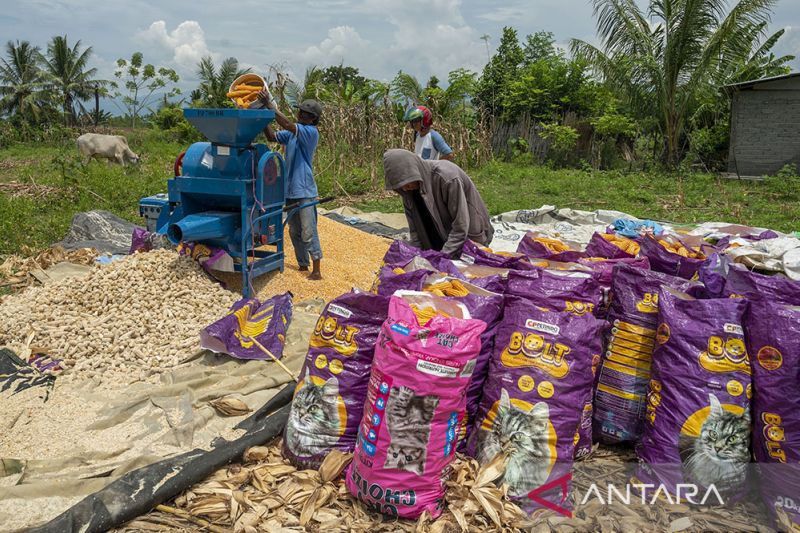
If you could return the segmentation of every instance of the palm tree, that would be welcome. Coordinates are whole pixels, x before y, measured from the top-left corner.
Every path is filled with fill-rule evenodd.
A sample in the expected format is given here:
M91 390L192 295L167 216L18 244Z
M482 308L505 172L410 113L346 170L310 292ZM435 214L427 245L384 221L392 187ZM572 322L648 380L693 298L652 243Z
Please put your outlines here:
M284 86L283 95L289 105L293 106L304 100L309 98L321 101L325 101L330 99L330 92L324 82L324 71L316 66L307 67L302 84L287 78Z
M105 84L104 80L97 80L93 79L97 72L97 68L87 68L89 59L92 53L92 47L88 47L81 51L81 40L77 41L73 47L68 46L67 36L54 36L48 45L46 55L38 54L40 60L43 66L45 80L50 89L56 92L62 105L66 125L75 124L77 117L76 105L83 111L85 110L80 102L93 97L96 88Z
M728 0L651 0L646 12L642 11L634 0L592 0L601 46L597 47L580 40L573 40L571 46L574 54L588 60L602 77L618 91L637 114L644 118L656 117L658 131L664 140L663 157L670 166L676 164L680 156L680 141L690 109L699 94L711 84L718 86L725 83L719 74L730 73L732 65L740 63L751 52L754 39L762 39L775 0L740 0L728 11Z
M0 59L0 113L9 114L17 114L24 118L38 120L42 110L42 74L37 63L38 55L38 48L33 46L27 41L8 41L6 45L6 59Z
M412 74L405 73L401 69L391 83L391 88L393 96L397 99L402 100L405 105L409 105L422 104L424 89L418 80Z
M212 57L208 56L202 58L198 66L197 74L201 82L198 88L199 93L191 96L199 96L204 101L203 105L210 107L229 107L233 104L226 95L233 81L241 75L251 72L251 68L240 69L237 59L232 57L226 58L220 65L218 70L215 66Z

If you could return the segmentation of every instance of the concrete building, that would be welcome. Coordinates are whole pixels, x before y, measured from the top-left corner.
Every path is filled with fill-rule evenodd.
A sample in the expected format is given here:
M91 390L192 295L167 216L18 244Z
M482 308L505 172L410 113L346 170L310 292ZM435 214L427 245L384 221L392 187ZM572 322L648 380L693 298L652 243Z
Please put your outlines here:
M742 176L759 176L773 174L788 164L797 165L800 169L800 73L792 73L787 75L733 84L726 87L732 97L728 172Z

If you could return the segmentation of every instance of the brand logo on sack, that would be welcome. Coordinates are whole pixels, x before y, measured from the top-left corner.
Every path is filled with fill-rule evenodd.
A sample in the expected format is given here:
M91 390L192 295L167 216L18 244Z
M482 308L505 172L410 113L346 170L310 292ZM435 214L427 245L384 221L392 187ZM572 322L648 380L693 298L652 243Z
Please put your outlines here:
M257 337L265 332L273 315L274 306L271 305L264 309L250 316L252 309L252 304L247 304L231 313L237 318L237 328L234 334L243 348L251 348L254 344L251 338Z
M571 352L571 348L563 344L550 342L540 335L532 333L525 333L514 331L508 345L501 354L501 363L508 367L535 367L559 379L567 375L569 371L569 364L564 357ZM543 326L551 326L549 323Z
M560 328L559 326L543 322L531 319L527 319L525 325L525 327L532 330L539 331L553 335L560 335Z
M786 463L786 454L782 447L782 442L785 441L785 432L782 426L782 418L776 414L765 412L760 416L764 425L763 432L765 439L764 444L769 456L777 460L782 463Z
M396 323L391 326L391 330L395 332L399 333L405 336L410 336L410 329L397 323ZM420 332L419 339L423 339L427 337L427 332Z
M636 309L643 313L658 313L658 293L645 293L642 299L636 303Z
M335 304L329 304L328 308L328 312L339 316L345 318L351 318L353 313L349 310L339 305Z
M743 339L736 337L728 337L724 339L719 336L711 336L708 340L708 350L700 353L699 360L699 364L705 369L711 372L719 373L738 372L751 374L750 361L745 344ZM733 329L737 328L741 332L741 326L726 323L725 328L727 333L740 335Z
M577 301L566 301L564 311L573 314L577 316L583 316L594 312L594 304L585 302Z
M316 324L309 343L311 347L318 348L330 348L345 356L350 356L358 350L358 345L356 337L361 328L350 325L343 325L339 324L336 318L332 316L321 315Z
M738 335L744 335L743 329L741 325L735 324L726 323L723 328L725 333L733 334Z

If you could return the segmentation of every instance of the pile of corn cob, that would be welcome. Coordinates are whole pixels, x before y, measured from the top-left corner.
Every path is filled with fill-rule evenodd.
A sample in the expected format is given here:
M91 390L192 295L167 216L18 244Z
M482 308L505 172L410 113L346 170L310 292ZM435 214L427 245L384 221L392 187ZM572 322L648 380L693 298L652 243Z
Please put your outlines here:
M239 108L248 108L258 97L258 93L265 87L256 85L252 85L245 83L240 83L234 87L234 90L228 92L226 97L233 99Z

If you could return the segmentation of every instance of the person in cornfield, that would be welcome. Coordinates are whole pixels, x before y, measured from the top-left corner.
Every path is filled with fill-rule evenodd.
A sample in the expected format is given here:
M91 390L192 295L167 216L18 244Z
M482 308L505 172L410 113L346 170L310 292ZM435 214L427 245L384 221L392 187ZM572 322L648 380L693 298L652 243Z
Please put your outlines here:
M408 122L414 133L415 145L414 152L423 159L428 160L453 160L454 153L451 147L446 143L441 134L432 128L433 119L432 114L428 108L424 106L416 106L408 109L404 116L404 122Z

